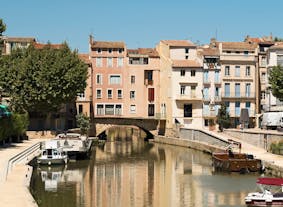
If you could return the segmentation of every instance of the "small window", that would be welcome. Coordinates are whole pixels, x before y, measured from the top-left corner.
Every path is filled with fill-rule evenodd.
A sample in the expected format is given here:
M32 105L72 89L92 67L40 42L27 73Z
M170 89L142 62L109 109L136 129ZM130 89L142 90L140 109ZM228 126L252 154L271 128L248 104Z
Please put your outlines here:
M108 98L111 99L112 97L112 90L110 89L107 90Z
M180 73L181 76L185 76L185 70L181 70Z
M120 99L122 98L122 91L123 90L119 89L117 91L117 98Z
M112 53L113 50L111 48L107 50L109 51L107 52Z
M131 77L131 84L134 84L135 82L135 76L133 74Z
M102 97L102 93L101 89L97 89L96 92L96 97L97 99L101 99Z
M246 66L246 74L244 75L249 76L250 76L250 66Z
M192 77L196 75L196 71L195 70L191 70L191 75Z
M96 84L102 84L102 75L101 74L97 74L96 77Z
M130 91L130 99L135 99L135 91Z
M120 53L120 55L123 51L124 50L120 48L119 50L118 48L118 53Z
M135 113L136 111L136 105L131 105L130 108L130 113Z
M78 112L79 114L83 113L83 105L81 103L79 106L79 111Z
M102 53L102 49L100 48L98 48L97 51L97 53Z
M189 48L185 48L185 53L188 54L189 52Z

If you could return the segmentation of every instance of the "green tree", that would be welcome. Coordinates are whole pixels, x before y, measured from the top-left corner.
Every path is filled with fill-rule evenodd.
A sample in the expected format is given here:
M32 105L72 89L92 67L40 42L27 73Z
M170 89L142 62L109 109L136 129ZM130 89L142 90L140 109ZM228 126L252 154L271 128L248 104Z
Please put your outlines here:
M0 56L2 54L2 50L4 42L3 37L2 39L3 35L3 32L7 31L6 30L6 24L2 21L4 20L0 19Z
M77 115L76 118L77 124L81 131L81 134L87 134L88 131L90 127L90 118L81 113Z
M223 128L227 128L230 127L230 116L228 112L225 104L223 103L222 103L218 111L217 119L217 123L219 126L219 130L222 131L223 131Z
M271 86L272 94L280 100L283 101L283 69L280 65L278 66L274 66L270 71L269 78L269 82Z
M71 51L66 43L63 43L60 48L55 48L50 44L49 44L41 49L37 49L32 46L26 49L19 49L14 51L8 56L2 56L0 59L0 86L3 90L11 99L11 107L13 111L24 112L39 112L42 114L46 115L51 112L56 112L65 104L74 101L78 93L83 92L86 86L87 72L87 67L85 63L80 60L76 51Z

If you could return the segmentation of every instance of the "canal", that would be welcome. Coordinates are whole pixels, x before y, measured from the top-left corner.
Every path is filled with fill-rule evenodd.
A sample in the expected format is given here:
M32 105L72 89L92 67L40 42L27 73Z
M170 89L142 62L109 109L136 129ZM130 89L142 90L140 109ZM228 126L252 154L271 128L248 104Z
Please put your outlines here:
M255 181L259 174L247 174L245 175L214 172L210 155L191 149L169 145L159 144L144 141L139 137L140 133L133 133L131 139L112 139L103 145L93 147L91 156L89 160L70 161L66 166L48 167L35 166L33 173L31 184L31 191L35 199L40 207L158 207L228 207L232 206L237 207L244 206L244 198L248 192L255 190Z

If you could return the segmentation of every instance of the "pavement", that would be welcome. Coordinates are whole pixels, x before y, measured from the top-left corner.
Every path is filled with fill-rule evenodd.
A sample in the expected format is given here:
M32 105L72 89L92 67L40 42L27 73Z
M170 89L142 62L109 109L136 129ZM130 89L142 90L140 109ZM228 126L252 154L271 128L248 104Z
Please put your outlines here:
M9 160L26 149L39 142L44 140L40 139L31 139L29 140L25 140L21 143L13 143L9 145L5 145L4 147L0 147L0 200L1 206L10 207L36 207L37 205L34 200L29 190L29 184L32 171L32 167L25 164L32 158L26 158L26 160L17 164L10 169L7 175L7 168Z

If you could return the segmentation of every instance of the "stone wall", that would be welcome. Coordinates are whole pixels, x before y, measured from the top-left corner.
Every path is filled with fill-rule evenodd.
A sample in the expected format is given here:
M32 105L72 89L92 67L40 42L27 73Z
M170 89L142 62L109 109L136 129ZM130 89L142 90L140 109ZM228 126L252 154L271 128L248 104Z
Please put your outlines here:
M225 129L223 133L224 133L232 137L238 138L239 139L243 141L258 147L268 150L270 149L270 144L276 142L283 141L283 133L278 132L274 131L256 131L248 130L242 129L244 130L230 129Z

